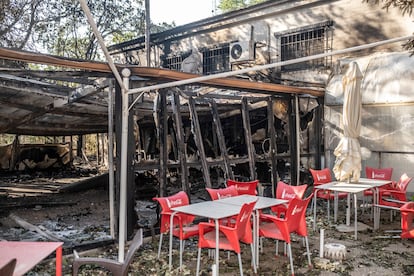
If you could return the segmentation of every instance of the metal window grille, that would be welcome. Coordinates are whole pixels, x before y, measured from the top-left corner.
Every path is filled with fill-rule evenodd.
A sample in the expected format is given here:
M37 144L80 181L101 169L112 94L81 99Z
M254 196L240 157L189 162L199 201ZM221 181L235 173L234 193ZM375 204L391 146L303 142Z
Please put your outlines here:
M229 45L225 45L227 46L218 47L213 49L206 49L201 51L203 56L203 75L205 75L223 72L229 71L230 66L229 65Z
M331 27L332 23L322 26L318 26L304 30L300 30L281 35L280 38L281 61L283 61L324 53L332 49L332 29ZM294 64L283 66L281 71L293 71L309 69L318 69L327 68L331 66L332 60L331 56Z
M165 58L163 66L163 68L171 69L172 70L181 71L181 68L182 62L184 58L182 55L178 55L180 56L170 56L166 58Z

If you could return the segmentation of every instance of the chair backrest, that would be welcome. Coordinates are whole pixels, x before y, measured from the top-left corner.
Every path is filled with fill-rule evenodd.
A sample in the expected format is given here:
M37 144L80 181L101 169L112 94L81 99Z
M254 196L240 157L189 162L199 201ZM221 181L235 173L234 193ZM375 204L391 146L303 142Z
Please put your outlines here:
M403 174L402 174L399 180L396 184L396 188L400 191L402 192L406 192L408 185L411 182L412 178L413 177L407 177L409 176L405 173Z
M143 231L141 227L135 234L135 235L129 246L127 253L125 257L125 260L123 264L123 270L122 268L123 273L121 274L126 275L127 275L128 269L133 259L133 257L135 253L140 247L143 243Z
M210 196L212 200L216 200L225 198L230 197L237 196L238 194L237 190L235 186L229 186L229 187L217 189L210 188L206 188L206 189Z
M277 182L276 194L276 198L281 199L285 199L290 200L295 197L299 198L303 198L304 193L306 192L307 186L306 184L295 186L290 185L282 181Z
M231 186L235 186L237 191L238 191L238 195L248 194L251 195L257 195L257 188L259 181L257 180L242 182L244 181L238 181L230 179L227 179L227 187Z
M313 169L309 169L310 173L311 172L314 184L314 185L318 185L328 183L332 181L332 179L331 172L329 168L325 168L320 170Z
M12 258L14 259L9 260L4 266L0 267L0 275L3 276L13 276L15 267L16 267L16 258Z
M239 239L240 240L245 243L252 243L253 241L252 231L251 226L251 217L256 201L251 202L243 204L243 205L237 217L236 221L235 226Z
M304 199L297 198L293 198L289 203L285 219L287 224L287 228L290 233L294 232L302 236L307 236L306 212L310 200L313 196L313 193Z
M401 217L401 227L402 231L401 234L401 238L414 238L414 228L413 224L414 218L414 202L408 202L406 203L400 207Z
M180 191L173 195L166 197L154 197L153 200L158 202L161 207L161 219L160 232L163 233L168 232L170 228L170 217L172 213L171 208L176 207L187 205L189 204L189 199L187 193L183 191ZM178 223L179 218L184 225L191 223L194 219L194 216L182 214L177 214L174 218L174 224Z
M392 178L393 167L392 169L391 167L385 168L375 168L367 166L365 168L366 177L372 179L391 180Z

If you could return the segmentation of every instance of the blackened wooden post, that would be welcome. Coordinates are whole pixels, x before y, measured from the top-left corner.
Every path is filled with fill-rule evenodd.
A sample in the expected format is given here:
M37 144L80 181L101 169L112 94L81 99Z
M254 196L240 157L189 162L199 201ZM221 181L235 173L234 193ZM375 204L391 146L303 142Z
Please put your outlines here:
M191 96L189 99L189 108L191 117L195 140L196 145L197 145L199 157L201 162L204 179L206 183L206 187L211 188L211 181L209 171L209 167L207 163L202 136L200 126L196 109L194 100Z
M291 98L289 110L289 122L290 144L289 146L290 150L290 161L291 159L290 166L290 170L291 184L293 185L297 185L298 178L297 176L298 170L297 172L298 162L301 160L297 160L298 149L297 146L297 134L298 136L296 125L296 107L295 96L291 97Z
M167 171L167 165L168 160L167 145L168 123L167 99L167 92L168 91L164 90L159 91L160 101L159 110L160 112L158 118L159 118L159 122L158 126L160 155L159 165L160 165L159 169L160 191L161 197L166 195Z
M255 150L252 142L251 129L249 113L248 107L247 98L243 98L242 101L242 114L246 145L248 153L249 160L250 174L250 180L254 180L257 179L255 165L256 167L255 156Z
M219 146L221 155L221 157L224 163L224 167L226 175L227 178L234 179L234 175L230 165L229 162L225 140L221 123L218 112L217 104L214 100L209 102L213 119L214 124L216 128L216 132Z
M180 101L178 93L174 93L172 105L172 108L174 116L174 122L176 133L177 142L178 148L178 157L180 161L181 173L181 177L182 189L188 193L190 192L188 177L188 171L186 151L186 147L184 141L183 129L182 122L182 118L180 110L181 108Z
M315 116L313 120L314 124L314 128L313 126L314 131L316 150L314 158L315 162L315 168L320 169L322 165L321 161L322 159L322 152L323 152L321 147L322 145L322 123L323 117L322 119L323 113L323 99L318 99L318 107L315 108Z
M272 196L275 197L275 193L276 187L278 181L277 162L277 148L276 133L274 123L273 103L273 98L269 98L267 107L268 121L268 131L270 140L269 149L269 156L271 164L271 172Z

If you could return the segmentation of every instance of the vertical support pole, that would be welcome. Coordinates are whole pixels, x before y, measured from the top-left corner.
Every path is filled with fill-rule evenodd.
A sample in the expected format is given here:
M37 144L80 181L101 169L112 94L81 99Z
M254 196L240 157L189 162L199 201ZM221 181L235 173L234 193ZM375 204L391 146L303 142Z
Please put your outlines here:
M175 127L177 136L178 152L178 156L180 161L181 171L181 175L182 189L187 192L191 191L190 190L188 179L188 171L187 162L186 149L184 141L183 129L181 113L180 109L181 109L180 101L178 93L174 93L173 97L172 108L174 116Z
M121 169L120 179L119 220L119 231L118 254L118 261L123 263L124 259L125 246L126 234L126 223L127 225L126 216L126 208L127 204L126 200L127 188L127 170L128 166L127 162L128 138L129 107L128 100L128 96L127 92L123 89L121 90L122 96L122 118L121 141L121 164L120 171ZM130 70L125 68L122 72L123 76L123 81L124 87L129 87L129 82Z
M299 103L299 99L297 94L295 94L295 115L296 121L295 119L296 135L296 161L296 175L297 173L296 180L296 185L299 185L300 179L300 118L299 109L300 111Z
M167 181L167 166L168 161L167 144L168 126L167 122L168 118L167 105L167 90L159 90L160 100L160 107L161 113L159 117L160 121L158 125L159 129L158 131L159 135L160 155L159 162L160 166L159 171L160 186L160 190L165 190Z
M321 141L322 133L322 127L323 103L321 103L322 99L318 99L318 102L319 106L315 109L314 130L315 142L316 146L315 157L314 156L315 162L315 166L318 170L322 168L322 161L321 163L322 157Z
M115 202L114 197L115 199L115 195L114 188L115 190L114 177L114 154L113 156L114 151L113 126L114 126L113 117L114 113L113 112L113 82L111 82L108 89L108 148L108 162L109 162L108 166L109 172L108 170L109 184L109 195L110 229L110 234L112 238L115 238L115 211L114 213L115 205L114 207Z
M145 0L145 43L145 47L147 66L150 67L151 67L150 62L151 62L151 58L150 37L150 27L151 23L150 10L150 0Z
M234 179L234 175L230 165L229 162L225 140L221 123L218 112L217 104L214 100L209 102L213 119L214 124L216 128L216 132L218 137L218 142L222 159L223 159L226 176L226 177L230 179Z
M245 137L246 144L249 158L250 176L250 180L254 180L257 178L255 166L256 166L255 161L255 150L253 146L251 131L250 119L249 114L247 99L243 97L242 102L242 113L244 129Z
M268 134L270 138L269 155L270 160L271 164L271 175L272 193L272 197L275 197L275 188L278 181L277 162L277 148L276 133L274 123L273 102L273 98L269 98L267 107L268 119Z
M206 182L206 187L211 188L211 182L208 163L207 162L204 147L201 131L198 117L195 105L194 99L191 97L189 99L189 108L191 116L192 122L192 128L194 132L195 141L198 149L199 156L202 166L203 173L205 182Z
M297 153L299 149L297 147L297 140L296 114L297 116L296 107L296 100L294 96L292 96L290 101L289 112L290 116L289 117L289 124L290 140L289 138L290 143L289 144L291 165L290 168L291 183L296 185L298 181L297 176L297 162L300 160L297 160Z

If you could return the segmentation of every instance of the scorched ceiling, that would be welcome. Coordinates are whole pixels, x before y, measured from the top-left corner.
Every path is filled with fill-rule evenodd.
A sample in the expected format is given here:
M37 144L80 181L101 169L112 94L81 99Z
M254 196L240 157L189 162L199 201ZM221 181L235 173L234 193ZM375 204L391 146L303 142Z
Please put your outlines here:
M108 131L108 92L114 80L111 70L107 63L68 59L60 57L0 48L0 59L11 60L20 64L29 63L57 66L65 70L34 70L10 68L5 66L0 69L0 133L51 136L60 136L96 133L103 133ZM323 96L323 92L318 90L267 83L255 82L233 78L216 78L198 83L222 91L226 89L240 91L240 94L245 93L266 95L291 94L305 94L318 97ZM197 77L197 75L157 68L152 68L128 66L132 73L131 79L136 79L143 84L148 85ZM117 65L119 71L127 65Z

